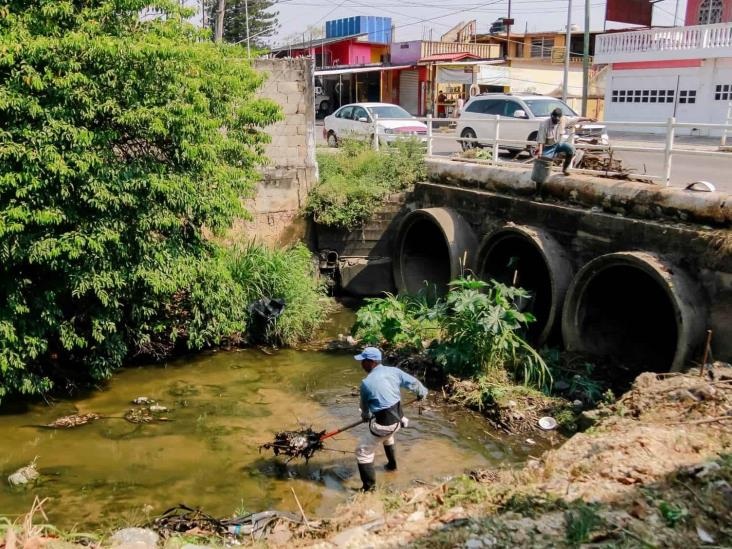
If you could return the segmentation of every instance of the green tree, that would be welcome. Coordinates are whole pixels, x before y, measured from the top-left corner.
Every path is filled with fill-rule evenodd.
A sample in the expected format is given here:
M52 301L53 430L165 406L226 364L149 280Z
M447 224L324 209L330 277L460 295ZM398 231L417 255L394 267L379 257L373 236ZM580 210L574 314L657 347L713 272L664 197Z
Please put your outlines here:
M204 232L224 231L235 217L244 215L240 199L252 191L267 136L260 129L281 116L274 102L253 98L262 78L251 70L242 47L210 43L185 19L192 14L180 8L177 1L121 0L10 0L0 5L0 401L6 393L37 393L49 390L56 379L103 379L128 356L184 343L193 348L213 344L242 328L245 318L244 296ZM162 11L163 17L141 21L138 13L148 6Z
M266 39L272 36L279 26L278 19L279 12L272 9L276 2L271 0L245 0L230 0L226 0L224 19L224 41L245 44L247 37L247 13L248 11L250 43L252 47L262 48L266 46ZM211 30L213 31L216 19L216 11L218 2L214 0L207 0Z

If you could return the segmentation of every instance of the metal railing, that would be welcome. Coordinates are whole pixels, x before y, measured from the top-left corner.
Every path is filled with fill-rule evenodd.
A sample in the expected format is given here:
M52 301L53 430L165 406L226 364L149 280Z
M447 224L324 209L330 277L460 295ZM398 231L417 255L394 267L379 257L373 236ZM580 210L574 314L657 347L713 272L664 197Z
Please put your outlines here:
M595 56L598 63L605 63L625 59L629 55L642 54L643 57L686 58L693 52L706 51L705 57L716 57L726 55L732 50L732 23L719 23L715 24L668 28L658 28L599 35L596 40Z
M513 148L527 148L537 145L536 141L501 138L500 127L510 124L519 124L526 125L526 120L499 116L493 119L469 117L453 118L434 118L429 115L425 117L415 117L409 120L425 122L427 129L425 135L409 135L401 136L397 133L384 133L379 123L390 120L404 121L404 119L375 118L372 129L372 141L374 149L379 150L381 143L402 137L415 137L424 139L426 146L426 156L433 156L435 141L447 141L459 144L475 142L482 148L487 143L492 150L491 158L484 161L495 164L518 166L523 164L510 161L501 160L499 156L501 145ZM594 123L609 128L665 128L665 139L663 147L643 147L623 145L598 145L574 143L576 149L595 151L628 151L646 153L660 153L664 155L663 173L655 176L644 176L653 179L661 179L666 186L670 186L673 156L679 154L683 154L704 157L724 157L732 160L732 153L715 150L705 150L676 147L675 142L678 129L703 129L722 130L722 145L727 133L732 131L732 124L678 123L674 117L670 117L664 122L619 122L601 121ZM434 131L435 122L441 125L456 125L458 121L487 123L494 124L493 135L472 138L459 136L455 133L449 134L441 134ZM535 128L538 130L538 121Z

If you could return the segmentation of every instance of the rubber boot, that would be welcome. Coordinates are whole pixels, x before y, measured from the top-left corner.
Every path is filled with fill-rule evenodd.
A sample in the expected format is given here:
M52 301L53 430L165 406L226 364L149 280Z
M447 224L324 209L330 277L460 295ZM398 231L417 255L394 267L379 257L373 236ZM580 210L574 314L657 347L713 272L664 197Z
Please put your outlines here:
M564 175L568 175L569 174L568 170L573 157L573 156L569 155L565 155L565 157L563 163L562 171Z
M358 466L360 477L362 481L363 485L361 491L366 492L372 491L375 489L376 481L376 477L374 465L373 463L364 463L366 464L359 463Z
M397 471L397 463L396 458L395 445L384 445L384 449L388 462L385 467L386 471Z

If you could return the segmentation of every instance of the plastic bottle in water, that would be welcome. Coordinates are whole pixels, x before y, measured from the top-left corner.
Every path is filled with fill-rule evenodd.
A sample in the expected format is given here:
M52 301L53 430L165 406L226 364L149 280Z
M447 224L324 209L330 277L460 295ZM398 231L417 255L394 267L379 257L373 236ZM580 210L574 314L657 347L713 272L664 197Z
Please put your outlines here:
M231 525L227 527L228 532L233 535L238 536L242 534L242 525L236 524L238 525Z

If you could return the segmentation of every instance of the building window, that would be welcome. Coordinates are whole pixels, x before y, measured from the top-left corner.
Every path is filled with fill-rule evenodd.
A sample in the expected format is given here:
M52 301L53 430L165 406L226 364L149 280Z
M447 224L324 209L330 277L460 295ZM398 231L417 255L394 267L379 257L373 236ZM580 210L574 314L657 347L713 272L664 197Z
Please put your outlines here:
M698 18L698 24L702 25L720 23L722 22L723 0L702 0L702 1L699 7Z
M679 93L679 104L692 104L696 102L696 90L681 90Z
M632 102L637 103L672 103L674 100L674 90L669 90L652 89L648 90L612 90L611 102L618 103ZM696 90L686 90L683 102L695 103ZM730 94L732 97L732 85L730 85Z
M554 38L544 37L538 38L532 38L531 43L531 58L547 58L551 57L551 51L554 46Z
M721 85L716 85L714 98L715 100L732 101L732 84L719 84Z

